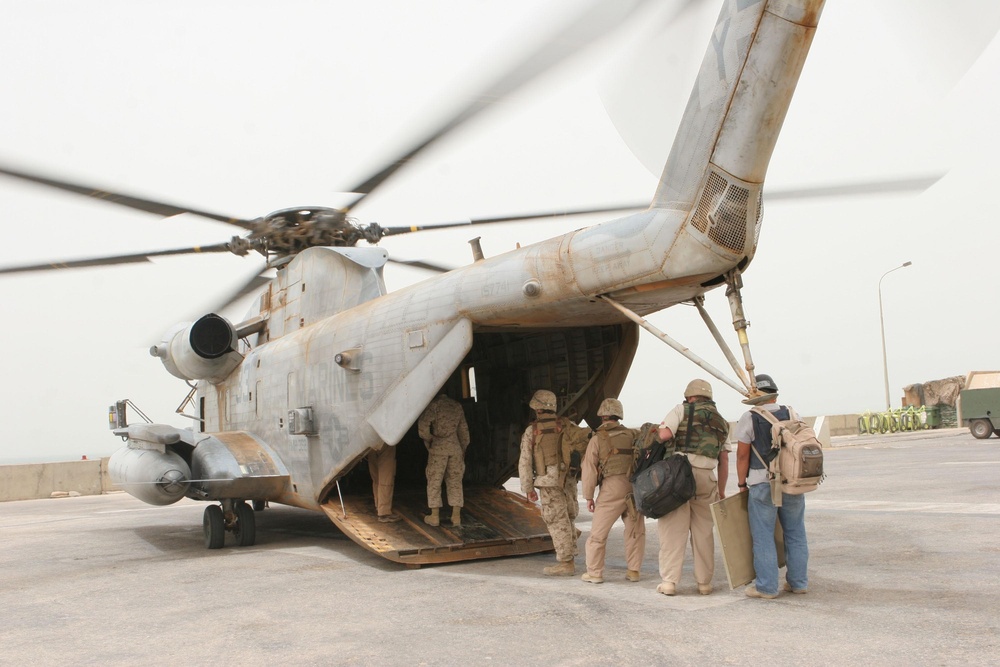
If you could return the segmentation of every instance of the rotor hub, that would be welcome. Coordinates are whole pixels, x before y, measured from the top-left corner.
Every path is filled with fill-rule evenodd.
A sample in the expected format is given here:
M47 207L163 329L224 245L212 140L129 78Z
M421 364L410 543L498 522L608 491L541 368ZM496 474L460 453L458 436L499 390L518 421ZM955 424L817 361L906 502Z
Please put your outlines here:
M312 246L333 246L337 247L354 246L361 239L375 244L381 237L382 228L375 222L363 228L358 225L356 219L347 216L343 210L329 207L299 207L278 210L261 219L248 239L263 241L269 254L282 255L294 255Z

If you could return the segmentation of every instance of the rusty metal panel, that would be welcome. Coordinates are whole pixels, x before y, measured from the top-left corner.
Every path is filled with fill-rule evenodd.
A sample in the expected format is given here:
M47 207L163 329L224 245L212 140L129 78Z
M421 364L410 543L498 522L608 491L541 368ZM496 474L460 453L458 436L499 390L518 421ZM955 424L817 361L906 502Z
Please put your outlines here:
M401 521L390 523L379 523L371 495L352 494L343 496L343 511L336 494L321 507L339 529L358 544L391 561L414 565L451 562L553 551L552 542L537 506L519 495L502 489L483 487L465 488L465 505L462 511L462 525L458 527L450 525L450 508L442 508L441 526L434 527L423 522L427 496L420 490L397 490L392 510L403 517Z

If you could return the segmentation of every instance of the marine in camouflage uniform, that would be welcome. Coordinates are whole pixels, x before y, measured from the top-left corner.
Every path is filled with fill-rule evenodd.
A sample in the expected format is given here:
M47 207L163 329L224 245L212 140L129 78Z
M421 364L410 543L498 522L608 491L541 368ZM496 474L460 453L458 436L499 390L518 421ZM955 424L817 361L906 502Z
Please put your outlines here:
M586 556L587 570L581 580L593 583L603 583L607 537L618 518L622 518L625 525L625 554L627 566L626 580L638 582L644 553L645 539L644 518L637 512L632 494L630 478L634 463L636 450L634 444L638 431L622 426L619 422L623 415L622 403L616 399L610 398L604 400L597 411L603 422L588 444L582 463L582 488L589 510L593 515L591 532L586 542ZM594 497L597 486L601 489L595 503Z
M418 420L418 431L428 450L428 462L426 468L428 506L431 510L431 515L425 517L425 522L434 526L439 525L439 516L442 505L441 488L443 480L446 486L449 504L452 508L452 524L458 526L461 522L461 509L464 505L464 499L462 482L465 470L464 456L470 441L468 427L461 404L441 393L428 406Z
M725 497L725 486L728 475L728 423L718 412L712 399L712 387L706 380L695 379L689 383L684 393L686 401L672 409L660 424L659 436L667 445L667 456L679 451L686 455L690 461L696 484L695 496L677 509L658 519L658 532L660 544L659 567L662 582L656 590L666 595L674 595L679 581L689 532L694 560L694 572L699 594L711 594L715 560L713 528L710 505Z
M577 553L577 541L579 534L573 523L579 511L576 474L571 470L575 451L579 456L585 449L590 429L578 426L564 418L556 416L556 396L551 391L541 390L535 392L529 404L538 417L525 431L521 440L518 466L521 490L532 502L540 500L543 517L556 550L557 565L544 568L545 575L571 575L575 573L574 558Z

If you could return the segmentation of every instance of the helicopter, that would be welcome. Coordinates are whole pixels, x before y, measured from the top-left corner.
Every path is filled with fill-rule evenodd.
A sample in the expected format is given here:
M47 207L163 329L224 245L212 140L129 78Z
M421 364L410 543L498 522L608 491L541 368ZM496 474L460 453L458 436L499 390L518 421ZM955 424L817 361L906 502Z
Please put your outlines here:
M622 389L646 315L683 302L698 304L710 290L725 285L744 357L742 366L731 357L736 380L723 381L749 397L755 392L741 299L742 275L756 253L767 164L823 3L768 3L761 0L723 8L694 94L654 199L641 212L489 258L473 245L472 263L397 292L386 292L382 271L389 258L383 249L356 244L421 230L356 223L349 213L424 148L481 109L478 102L351 189L358 197L344 207L289 207L256 219L242 219L103 190L7 167L3 174L163 216L190 213L237 227L244 233L219 244L57 263L61 269L143 262L152 257L205 253L258 254L278 276L272 280L256 274L236 294L267 288L243 321L233 324L213 312L174 328L150 350L172 374L194 385L186 403L194 413L195 429L126 422L124 403L112 409L113 432L129 440L115 466L117 481L132 494L155 504L187 497L208 501L204 524L206 546L218 547L228 531L244 546L254 543L253 505L274 502L323 511L354 540L394 561L420 564L550 549L536 512L500 486L515 472L517 440L529 418L525 399L538 387L557 391L561 412L594 422L598 403ZM422 450L411 426L432 397L441 390L462 399L473 435L466 482L475 485L467 528L416 536L422 494L404 491L422 477ZM361 460L384 445L398 447L397 503L408 520L396 528L375 525ZM5 273L45 270L54 264L2 268ZM510 79L476 100L500 98ZM471 220L484 225L512 218ZM569 211L529 216L539 220Z

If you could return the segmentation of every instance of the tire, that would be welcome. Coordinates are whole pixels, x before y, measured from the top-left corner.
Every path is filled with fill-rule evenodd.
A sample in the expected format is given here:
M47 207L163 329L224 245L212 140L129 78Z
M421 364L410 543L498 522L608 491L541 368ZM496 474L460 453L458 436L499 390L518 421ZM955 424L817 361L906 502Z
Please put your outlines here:
M970 431L975 438L980 439L988 439L993 433L993 428L990 420L982 419L971 420L969 427Z
M265 500L252 500L252 507L255 512L259 512L264 510L267 505Z
M218 549L223 547L225 534L225 523L221 507L217 505L210 505L205 508L203 519L203 529L206 549Z
M234 505L234 510L237 520L233 530L234 535L237 539L238 545L242 547L253 546L255 542L255 516L253 510L244 502L240 502Z

